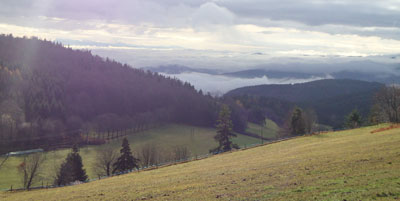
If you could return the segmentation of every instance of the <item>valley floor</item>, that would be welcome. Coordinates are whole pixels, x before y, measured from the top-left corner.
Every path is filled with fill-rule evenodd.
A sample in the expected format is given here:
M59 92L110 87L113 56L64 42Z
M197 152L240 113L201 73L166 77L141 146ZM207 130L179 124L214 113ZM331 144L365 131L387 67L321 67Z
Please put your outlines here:
M386 125L377 126L339 132L335 132L298 138L245 150L222 154L205 159L157 169L149 171L138 172L79 185L60 188L17 192L0 192L0 200L387 200L400 199L400 129L397 128L376 133L370 132Z

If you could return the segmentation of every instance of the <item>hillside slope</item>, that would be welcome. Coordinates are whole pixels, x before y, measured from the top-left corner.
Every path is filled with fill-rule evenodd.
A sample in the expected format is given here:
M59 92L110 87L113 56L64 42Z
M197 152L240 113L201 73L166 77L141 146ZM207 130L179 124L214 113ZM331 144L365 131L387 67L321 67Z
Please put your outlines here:
M304 137L246 150L223 154L206 159L153 170L129 174L80 185L68 187L27 192L6 192L0 193L0 199L5 200L245 200L368 200L372 199L387 200L399 199L400 195L400 148L400 128L371 134L378 127L369 127L360 129Z
M239 100L245 105L247 109L256 109L261 111L269 118L282 125L293 108L296 105L305 109L314 109L317 115L319 123L331 126L335 128L341 128L343 124L346 115L356 108L363 116L367 117L373 104L375 94L385 85L378 83L343 79L345 80L328 79L326 80L320 80L306 83L282 85L262 85L239 88L228 92L225 96Z
M341 79L327 79L323 80L319 80L305 83L294 84L278 85L274 84L270 85L262 85L245 87L236 89L231 91L226 94L226 96L253 95L275 98L287 101L293 102L297 102L312 101L326 99L335 97L339 96L352 95L352 94L366 92L379 90L384 85L379 83L373 82L368 82L355 80Z
M216 119L217 103L212 97L204 95L188 83L154 73L144 71L116 61L94 55L89 51L70 49L61 44L35 38L17 38L10 35L0 35L0 115L2 119L0 123L0 154L20 150L40 148L49 148L56 143L71 144L76 143L71 141L79 140L79 129L104 132L137 128L142 128L166 122L180 123L199 126L213 127Z

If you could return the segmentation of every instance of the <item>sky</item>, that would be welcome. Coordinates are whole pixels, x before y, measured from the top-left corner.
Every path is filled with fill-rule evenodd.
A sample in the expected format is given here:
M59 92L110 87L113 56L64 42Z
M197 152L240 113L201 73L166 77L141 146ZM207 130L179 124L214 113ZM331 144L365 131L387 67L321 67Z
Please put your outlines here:
M16 36L36 36L44 39L58 41L73 48L82 49L90 49L95 54L109 57L136 67L176 64L200 68L211 68L224 70L243 69L267 63L303 62L320 63L344 62L351 60L375 60L400 63L400 0L223 0L114 0L0 0L0 33L9 34Z

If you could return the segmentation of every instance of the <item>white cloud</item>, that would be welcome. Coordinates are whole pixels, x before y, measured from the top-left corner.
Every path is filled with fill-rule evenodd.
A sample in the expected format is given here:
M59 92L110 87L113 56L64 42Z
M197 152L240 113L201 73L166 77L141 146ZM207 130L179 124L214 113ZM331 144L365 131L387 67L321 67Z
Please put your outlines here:
M183 73L172 76L174 77L183 81L186 81L194 85L196 89L206 91L204 92L209 92L213 94L217 94L221 95L229 91L240 87L267 84L291 84L308 82L323 79L331 79L332 77L328 75L324 77L312 77L305 79L289 78L275 79L271 79L265 76L264 77L247 79L245 78L231 77L220 75L213 75L201 73L196 73L193 72L189 73ZM167 74L163 74L167 76L171 76Z
M194 0L190 1L178 0L165 1L157 0L122 0L118 2L90 0L86 1L76 0L63 1L59 0L22 1L5 0L0 3L0 33L11 34L19 36L36 36L47 39L64 41L75 48L89 48L102 55L112 57L139 67L149 65L169 64L174 63L199 67L230 68L243 68L270 62L279 58L291 58L295 60L336 58L341 57L364 57L400 54L400 25L396 20L400 19L399 2L394 0L378 1L366 0L344 1L301 0L297 1L281 0L251 0L247 1L231 0Z
M223 7L221 7L212 2L207 2L199 7L191 16L191 20L192 19L195 26L199 26L213 24L217 24L230 25L234 23L235 15L227 9Z

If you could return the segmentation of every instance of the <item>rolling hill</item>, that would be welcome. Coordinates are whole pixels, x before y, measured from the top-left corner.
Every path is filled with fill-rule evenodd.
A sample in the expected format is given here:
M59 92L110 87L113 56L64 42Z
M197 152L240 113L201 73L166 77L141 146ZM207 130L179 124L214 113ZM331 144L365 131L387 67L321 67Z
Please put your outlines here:
M23 149L46 148L47 145L62 141L71 144L68 139L79 139L79 130L94 130L103 132L148 126L168 122L213 127L216 119L218 103L213 98L198 91L189 83L132 67L107 58L103 58L93 54L87 50L75 50L58 43L34 38L21 38L0 34L0 115L2 119L0 123L0 154Z
M341 79L327 79L323 80L319 80L311 82L295 84L277 85L261 85L238 88L227 93L226 96L250 95L254 95L266 97L270 97L292 102L297 102L314 101L336 97L341 96L351 95L357 93L376 91L382 88L383 84L378 83L374 82L368 82L355 80Z
M79 185L60 188L17 192L0 192L0 199L5 200L390 200L399 199L400 195L400 145L399 128L390 130L382 129L382 132L372 133L370 132L388 124L377 127L368 127L359 129L302 137L250 149L217 155L206 159L165 167L148 171L137 172Z
M296 105L305 109L310 108L315 110L320 123L332 126L336 128L340 128L344 121L344 117L354 109L358 109L364 117L368 116L371 107L373 103L374 96L384 85L379 83L342 79L325 79L306 83L282 85L262 85L239 88L228 92L225 96L239 100L249 109L256 107L264 112L266 116L280 124L283 123L293 107Z

